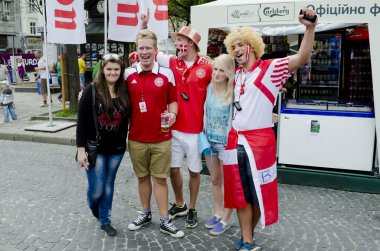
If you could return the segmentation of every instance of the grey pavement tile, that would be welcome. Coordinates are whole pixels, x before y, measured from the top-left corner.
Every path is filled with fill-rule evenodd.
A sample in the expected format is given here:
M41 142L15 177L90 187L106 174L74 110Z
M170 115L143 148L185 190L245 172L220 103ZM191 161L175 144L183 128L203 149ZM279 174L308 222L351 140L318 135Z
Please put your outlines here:
M205 250L234 250L235 243L241 236L235 212L232 218L233 227L220 237L211 236L203 226L204 222L212 213L210 178L202 175L200 192L197 205L199 216L199 225L196 229L190 230L184 228L185 218L175 219L176 226L185 231L185 237L180 239L173 238L159 232L157 205L152 198L153 223L138 231L128 231L127 226L136 216L136 210L141 210L136 187L136 182L128 156L123 161L116 180L114 204L112 215L112 224L118 229L118 236L114 238L106 236L86 206L86 196L87 182L83 170L77 168L73 160L74 147L61 145L41 144L0 140L1 149L0 158L5 163L12 163L12 165L0 165L0 172L6 175L0 175L0 246L9 245L12 241L26 250L36 250L40 248L46 250L137 250ZM279 184L280 219L278 223L263 230L258 227L255 234L257 244L267 251L282 250L319 250L380 250L380 219L380 195L355 193L319 188L287 185ZM187 184L188 174L183 171L185 199L189 201ZM170 202L173 202L173 195L169 184ZM18 152L23 152L23 157L19 158Z
M31 245L26 249L24 250L27 251L34 251L38 250L38 247L33 245Z

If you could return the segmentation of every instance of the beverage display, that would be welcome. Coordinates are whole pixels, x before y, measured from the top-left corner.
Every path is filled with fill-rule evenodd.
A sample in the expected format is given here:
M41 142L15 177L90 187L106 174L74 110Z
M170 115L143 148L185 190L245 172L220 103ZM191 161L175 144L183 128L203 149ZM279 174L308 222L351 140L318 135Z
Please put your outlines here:
M338 100L339 90L340 73L341 63L341 34L317 34L314 42L313 51L308 62L299 69L299 99L313 99L334 100Z
M347 90L346 95L346 100L357 103L367 103L373 101L372 78L371 68L370 51L368 45L362 45L359 47L352 47L348 50L350 61L348 64Z

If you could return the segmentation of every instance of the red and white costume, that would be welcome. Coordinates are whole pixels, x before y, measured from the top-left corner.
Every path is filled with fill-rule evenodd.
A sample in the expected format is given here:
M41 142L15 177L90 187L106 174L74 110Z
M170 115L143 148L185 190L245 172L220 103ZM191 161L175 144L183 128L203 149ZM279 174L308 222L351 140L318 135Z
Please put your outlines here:
M199 134L203 129L203 115L204 103L206 98L207 88L211 80L212 74L212 64L207 58L198 56L192 66L188 67L187 66L185 61L175 56L164 55L161 51L157 55L157 62L161 65L170 68L173 72L176 83L177 89L178 112L175 124L172 126L172 130L175 130L186 133ZM186 102L180 95L183 91L190 98Z
M240 66L236 71L235 80L236 84L234 92L235 101L239 101L242 111L234 111L232 123L232 128L228 136L228 142L225 151L223 161L224 176L225 204L225 208L242 208L246 207L246 203L240 177L237 156L237 144L244 145L250 163L252 176L254 183L261 212L261 223L263 228L278 221L277 169L276 171L276 145L273 131L272 112L279 91L290 75L288 71L288 64L289 58L279 58L281 59L265 60L257 59L251 69L246 74Z
M161 127L161 113L168 109L167 105L177 101L177 94L174 77L172 71L169 69L164 67L160 67L156 61L153 68L150 72L143 72L139 63L134 67L127 68L125 71L124 76L129 91L132 109L130 121L130 126L128 139L140 142L151 143L156 143L171 139L171 132L162 132ZM139 104L141 102L145 102L147 112L141 112Z

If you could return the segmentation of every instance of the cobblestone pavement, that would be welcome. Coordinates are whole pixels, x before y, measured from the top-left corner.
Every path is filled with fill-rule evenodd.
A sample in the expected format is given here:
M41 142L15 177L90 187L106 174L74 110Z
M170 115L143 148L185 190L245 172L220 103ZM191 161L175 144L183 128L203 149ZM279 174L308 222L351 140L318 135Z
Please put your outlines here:
M117 238L106 237L92 216L86 205L86 178L83 170L79 169L73 159L75 148L71 146L15 141L0 140L0 250L96 250L129 250L133 251L162 250L234 250L234 246L240 235L236 214L233 214L231 229L222 236L212 237L203 226L205 222L212 214L210 178L203 175L197 208L200 223L197 228L192 230L184 229L184 219L176 219L175 224L185 231L185 237L180 239L173 238L159 232L159 218L156 205L152 201L153 223L133 233L127 229L128 223L136 217L139 204L135 178L131 166L129 155L125 155L116 182L112 221L118 232ZM259 229L255 233L257 244L265 250L380 250L380 195L355 193L318 188L287 185L279 184L280 219L278 223L263 230ZM187 202L188 200L187 188L185 188ZM189 178L185 175L185 184ZM174 198L171 192L170 199Z

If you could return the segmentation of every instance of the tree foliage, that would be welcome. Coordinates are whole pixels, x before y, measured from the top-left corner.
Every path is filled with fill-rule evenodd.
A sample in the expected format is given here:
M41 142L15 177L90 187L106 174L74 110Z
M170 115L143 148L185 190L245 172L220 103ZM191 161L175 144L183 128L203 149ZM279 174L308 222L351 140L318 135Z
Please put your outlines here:
M23 5L23 8L28 9L30 11L36 11L43 15L43 13L42 2L39 0L24 0L24 1L20 3Z
M190 14L191 10L191 6L193 6L207 3L215 1L216 0L168 0L169 18L173 26L173 30L178 30L178 23L180 26L184 25L188 25L191 23Z

